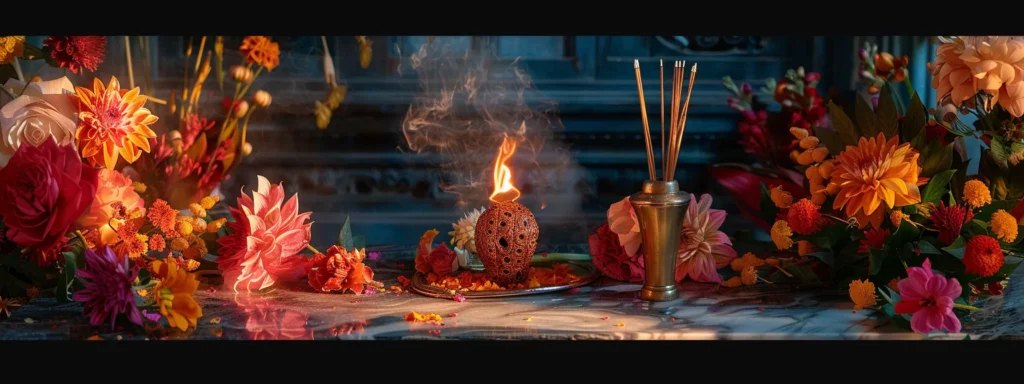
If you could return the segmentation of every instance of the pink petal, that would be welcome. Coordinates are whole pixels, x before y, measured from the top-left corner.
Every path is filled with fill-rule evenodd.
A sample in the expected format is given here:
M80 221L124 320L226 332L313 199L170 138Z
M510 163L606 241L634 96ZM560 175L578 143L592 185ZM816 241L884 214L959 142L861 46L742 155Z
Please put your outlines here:
M923 309L916 312L912 315L911 322L911 326L912 330L918 333L928 333L935 329L930 327L929 317L927 309ZM943 321L939 320L940 324Z
M258 185L257 192L265 195L269 193L271 188L271 185L268 179L263 176L258 175Z
M308 244L308 232L301 229L293 229L280 234L276 237L276 244L281 250L281 257L291 256L297 253Z
M961 323L959 319L953 313L949 313L944 316L943 321L943 325L942 325L944 329L950 332L956 333L961 331Z

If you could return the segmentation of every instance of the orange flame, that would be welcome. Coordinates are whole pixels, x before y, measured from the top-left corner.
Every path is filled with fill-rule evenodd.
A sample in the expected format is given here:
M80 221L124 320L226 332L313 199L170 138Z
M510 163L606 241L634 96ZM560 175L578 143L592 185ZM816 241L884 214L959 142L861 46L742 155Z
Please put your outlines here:
M516 143L505 136L499 150L496 160L493 175L495 189L488 199L494 202L514 201L520 197L520 191L512 185L512 174L511 169L504 163L514 155L516 148Z

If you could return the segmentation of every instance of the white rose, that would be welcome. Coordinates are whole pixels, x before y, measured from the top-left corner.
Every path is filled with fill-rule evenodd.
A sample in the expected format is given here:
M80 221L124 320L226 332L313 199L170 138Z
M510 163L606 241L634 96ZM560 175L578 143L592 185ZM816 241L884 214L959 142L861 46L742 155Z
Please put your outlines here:
M65 76L55 80L27 83L15 79L7 80L3 87L15 95L21 95L0 107L0 166L5 166L18 148L24 143L38 145L51 138L59 144L74 144L74 134L77 127L77 109L73 103L74 86Z

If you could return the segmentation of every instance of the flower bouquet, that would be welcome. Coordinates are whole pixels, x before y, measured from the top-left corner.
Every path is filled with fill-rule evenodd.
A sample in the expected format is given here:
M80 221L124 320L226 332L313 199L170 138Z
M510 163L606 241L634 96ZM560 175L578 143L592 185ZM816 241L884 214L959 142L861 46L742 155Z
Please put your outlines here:
M741 137L739 143L755 160L751 163L727 163L717 164L711 168L712 177L730 192L743 214L766 230L771 222L765 222L757 213L759 209L757 197L748 193L762 183L773 187L780 186L791 194L801 197L807 195L801 186L805 181L802 173L793 168L797 165L798 143L787 133L790 127L800 127L813 132L816 127L828 127L829 123L824 106L824 98L819 94L816 87L821 74L806 71L802 68L788 70L782 79L768 79L765 87L760 90L761 95L777 103L778 112L769 112L769 106L761 102L750 84L744 83L738 87L728 75L721 80L731 94L727 101L730 108L740 112L741 118L737 125Z
M797 160L809 183L804 184L812 198L797 198L782 189L761 185L761 216L772 223L771 237L779 253L780 269L767 279L777 283L836 284L852 298L856 308L880 309L897 324L922 333L940 330L959 333L962 318L976 308L970 305L981 294L1000 294L1003 282L1021 262L1015 253L1023 251L1020 235L1024 204L1015 192L1021 187L1008 170L1012 145L1020 113L1008 93L1021 83L1004 81L1022 70L1024 62L1009 59L1024 58L1024 44L1000 37L948 39L937 51L939 57L932 69L934 87L940 92L939 113L925 107L908 83L897 76L885 76L882 81L864 76L877 90L877 106L865 97L858 97L850 113L830 102L829 115L833 128L810 130L792 126L790 132L803 149ZM978 176L967 175L968 160L963 152L965 136L980 136L987 148ZM973 131L958 120L958 107L961 114L974 113L979 118ZM906 85L910 101L904 101L897 90L900 83ZM862 52L862 61L872 57Z

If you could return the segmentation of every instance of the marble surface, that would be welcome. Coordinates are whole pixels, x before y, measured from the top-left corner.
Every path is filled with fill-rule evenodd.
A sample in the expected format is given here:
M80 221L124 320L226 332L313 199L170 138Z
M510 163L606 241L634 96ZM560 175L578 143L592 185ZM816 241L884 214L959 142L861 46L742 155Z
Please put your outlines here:
M429 298L410 292L363 295L315 293L306 287L282 287L261 294L237 293L218 285L216 274L207 274L197 295L204 312L198 327L187 332L129 329L111 332L109 327L89 327L78 303L58 304L51 298L37 298L0 323L0 339L84 339L96 335L104 339L295 339L299 340L362 339L553 339L576 340L605 339L651 340L762 339L960 339L1024 339L1024 323L1021 316L1024 305L1024 288L1011 284L1003 295L976 303L981 309L970 316L962 334L918 335L898 328L869 310L854 311L848 299L833 291L793 291L763 284L727 290L710 284L683 283L679 300L652 304L638 299L639 284L629 284L603 279L577 290L505 299L472 299L460 303L453 300ZM385 286L397 285L397 276L412 274L410 249L379 248L385 256L369 263ZM410 312L440 314L443 318L443 325L406 322L403 316ZM1024 270L1019 270L1011 279L1020 279Z

